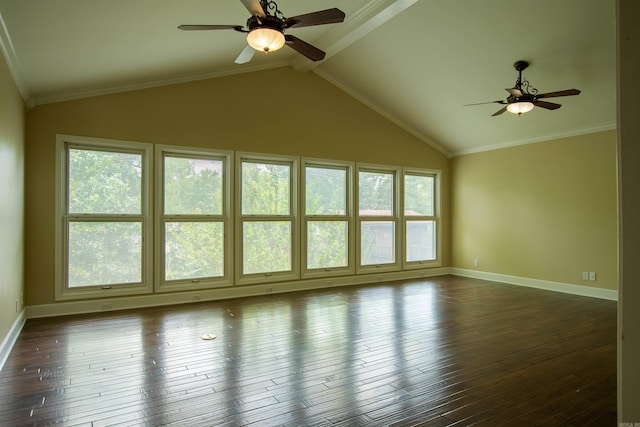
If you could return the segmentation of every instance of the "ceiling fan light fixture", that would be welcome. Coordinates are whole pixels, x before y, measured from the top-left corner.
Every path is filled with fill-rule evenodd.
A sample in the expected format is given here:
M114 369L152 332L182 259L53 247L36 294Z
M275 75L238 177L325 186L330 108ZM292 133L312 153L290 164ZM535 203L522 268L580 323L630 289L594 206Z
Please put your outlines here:
M520 101L518 102L513 102L507 105L506 109L511 113L520 115L523 113L529 112L530 111L534 108L534 104L532 102L524 101Z
M280 31L276 29L265 27L252 29L247 36L247 42L254 50L265 52L271 52L276 51L284 46L285 42L284 34Z

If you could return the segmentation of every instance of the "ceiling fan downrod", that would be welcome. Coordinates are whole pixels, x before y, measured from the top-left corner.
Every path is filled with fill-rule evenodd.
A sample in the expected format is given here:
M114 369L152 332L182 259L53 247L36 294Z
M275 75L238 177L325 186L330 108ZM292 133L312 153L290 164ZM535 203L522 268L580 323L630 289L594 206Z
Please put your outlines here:
M521 60L514 63L514 67L518 72L518 77L515 84L514 88L520 91L524 95L535 95L538 93L538 89L532 86L528 80L522 80L522 71L528 67L529 63Z

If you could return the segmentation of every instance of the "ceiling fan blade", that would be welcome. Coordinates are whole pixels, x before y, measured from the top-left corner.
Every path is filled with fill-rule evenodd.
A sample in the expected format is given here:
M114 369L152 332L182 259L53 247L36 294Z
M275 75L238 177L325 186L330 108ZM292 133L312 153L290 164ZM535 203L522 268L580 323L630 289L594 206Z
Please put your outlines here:
M505 104L507 103L503 100L496 100L498 101L493 101L477 103L468 104L462 105L465 106L471 106L489 104L496 103L501 104Z
M243 64L249 62L253 57L256 51L251 46L247 44L244 49L243 49L235 60L234 62L237 64Z
M186 31L197 30L216 30L233 29L239 32L243 27L239 25L178 25L178 29Z
M253 16L258 16L262 18L264 18L266 15L259 0L241 0L241 1L246 8L251 14Z
M324 10L315 12L296 16L287 18L285 22L285 28L298 27L302 27L335 23L343 22L345 18L345 13L336 8Z
M554 110L559 108L562 106L559 104L543 101L539 101L537 100L533 102L535 106L543 108L550 110Z
M505 112L507 107L506 106L502 108L493 114L491 115L493 116L497 116Z
M325 58L325 52L313 46L294 36L287 34L285 37L285 41L288 46L295 50L299 53L305 56L309 59L313 61L319 61Z
M519 98L523 96L522 91L516 88L508 88L504 90L508 91L513 97Z
M536 99L555 97L568 96L577 95L581 93L581 91L576 89L571 89L567 90L552 92L536 95Z

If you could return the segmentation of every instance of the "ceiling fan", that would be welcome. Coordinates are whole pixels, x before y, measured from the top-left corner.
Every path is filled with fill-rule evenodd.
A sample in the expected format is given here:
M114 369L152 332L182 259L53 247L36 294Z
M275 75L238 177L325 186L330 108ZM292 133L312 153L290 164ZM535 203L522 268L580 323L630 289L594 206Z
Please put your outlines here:
M569 96L581 94L579 89L571 89L553 92L538 94L538 90L530 85L528 81L522 79L522 71L526 69L530 64L526 61L521 60L514 63L514 67L518 72L518 77L514 87L505 90L510 93L506 100L501 100L465 105L469 106L493 103L506 105L491 116L497 116L507 111L520 115L532 110L535 106L550 110L554 110L560 108L560 104L540 100L546 98Z
M235 63L242 64L250 61L256 51L271 52L278 50L285 44L311 60L316 62L325 58L325 52L294 36L284 32L288 29L343 22L345 18L345 13L338 9L334 8L286 18L278 8L277 4L271 0L241 0L244 6L248 9L252 16L246 21L246 26L236 25L179 25L179 29L187 31L194 30L215 30L230 29L247 34L247 45L236 58Z

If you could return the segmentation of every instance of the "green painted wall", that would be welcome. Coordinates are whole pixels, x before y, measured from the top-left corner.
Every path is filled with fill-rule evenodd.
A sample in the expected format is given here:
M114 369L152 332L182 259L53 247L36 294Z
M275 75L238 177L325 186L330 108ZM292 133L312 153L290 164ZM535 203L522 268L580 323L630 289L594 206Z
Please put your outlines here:
M454 267L542 280L617 290L617 232L616 131L606 131L457 157L452 160L452 263ZM596 281L582 281L582 271L596 272ZM474 259L479 260L479 266L474 266Z
M16 310L16 299L21 304L21 296L23 292L23 273L24 219L24 131L25 119L24 104L3 57L0 53L0 195L0 343L4 340L12 326L18 317ZM17 310L23 310L21 306Z
M448 158L315 74L295 72L287 67L265 71L39 106L27 114L27 183L26 280L28 305L50 304L54 302L54 224L55 188L54 183L56 134L66 134L154 143L303 156L391 165L409 166L442 170L443 185L442 200L444 249L443 263L449 265L448 227L450 162Z

